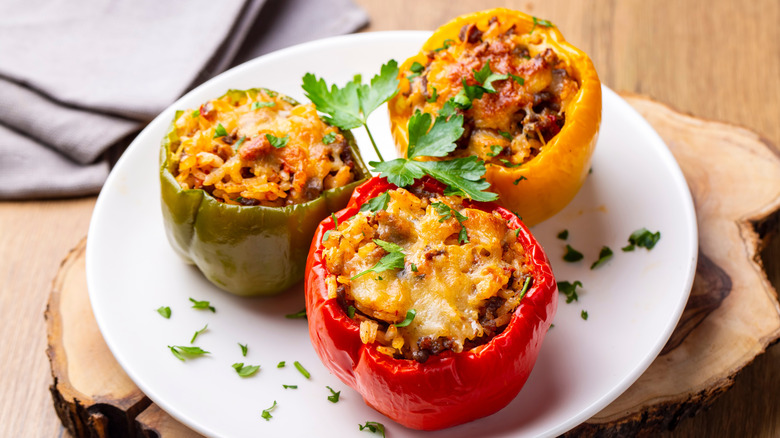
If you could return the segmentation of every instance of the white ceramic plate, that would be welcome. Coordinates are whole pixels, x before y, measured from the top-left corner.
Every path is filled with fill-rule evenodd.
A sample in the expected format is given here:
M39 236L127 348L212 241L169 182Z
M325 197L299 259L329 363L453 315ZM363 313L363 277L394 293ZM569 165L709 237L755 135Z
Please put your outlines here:
M183 264L169 246L163 231L157 171L159 144L176 109L194 108L231 88L269 87L304 101L299 79L308 71L341 85L358 73L369 79L390 57L400 61L417 52L428 32L388 32L355 35L317 41L273 53L228 71L187 94L156 118L135 140L110 175L95 208L87 246L87 280L94 313L107 344L128 375L154 402L186 425L206 435L226 437L271 436L366 437L357 427L368 420L385 423L389 437L525 437L558 435L588 419L624 391L649 366L670 335L688 298L697 256L697 229L690 193L678 166L660 138L629 105L608 89L604 89L603 122L591 174L580 193L565 210L533 230L546 249L558 279L584 283L578 303L566 304L561 295L554 328L549 332L535 368L522 392L508 407L489 417L445 431L426 433L405 429L363 404L361 397L332 376L321 364L310 345L305 321L283 317L304 307L302 286L271 299L240 299L214 288L193 267ZM641 226L663 234L653 251L620 252L629 235ZM194 344L211 352L210 356L181 362L165 346L187 345L194 332L207 324L208 328ZM372 130L386 157L394 156L385 109L381 108L371 118ZM565 243L555 237L562 229L569 229L568 243L585 254L585 261L567 264L561 260ZM259 374L241 379L230 365L236 362L262 365ZM616 252L607 264L593 271L588 268L604 244ZM367 162L374 158L363 129L354 130ZM188 298L211 301L217 313L192 309ZM291 365L298 360L312 373L308 381ZM271 421L261 419L261 411L277 401ZM170 305L173 317L164 320L154 309ZM342 393L337 405L328 401L329 386ZM249 354L243 358L238 343L249 344ZM283 389L282 384L297 385L299 389ZM589 312L587 321L580 316L582 310ZM287 367L276 368L279 361L286 361Z

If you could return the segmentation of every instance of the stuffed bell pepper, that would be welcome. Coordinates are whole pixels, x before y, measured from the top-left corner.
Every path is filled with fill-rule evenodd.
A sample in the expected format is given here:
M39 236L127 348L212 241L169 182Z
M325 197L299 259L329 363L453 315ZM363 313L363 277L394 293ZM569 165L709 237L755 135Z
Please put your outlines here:
M533 225L555 214L571 201L585 180L595 146L601 118L601 88L599 78L588 56L565 41L561 33L548 21L506 9L494 9L459 17L435 31L423 46L419 54L407 60L400 68L400 92L389 103L391 128L397 145L403 154L408 146L407 120L418 110L425 112L457 111L465 117L465 131L451 157L477 156L487 163L486 179L499 196L499 203L520 214L526 224Z
M426 175L403 189L387 182L386 178L375 177L356 189L347 207L320 223L312 244L306 270L306 302L311 342L325 365L344 382L359 392L370 406L399 423L414 429L433 430L449 427L492 414L508 404L518 394L531 371L556 310L556 284L545 253L518 217L503 207L446 193L442 184Z
M351 134L321 121L313 105L302 105L288 97L266 89L252 89L244 91L230 90L222 97L208 101L196 109L177 112L170 129L162 144L160 162L160 174L164 223L168 239L176 252L185 260L196 265L208 280L226 291L240 295L269 295L283 291L303 278L308 246L318 222L346 204L352 191L368 174Z

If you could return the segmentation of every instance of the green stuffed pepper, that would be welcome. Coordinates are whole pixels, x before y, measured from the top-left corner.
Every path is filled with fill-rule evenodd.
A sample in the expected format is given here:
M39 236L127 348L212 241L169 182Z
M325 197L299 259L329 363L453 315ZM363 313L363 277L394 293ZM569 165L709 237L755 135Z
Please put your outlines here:
M231 293L246 296L272 295L285 290L302 279L311 239L319 221L345 206L354 188L369 175L352 135L322 121L312 104L302 105L288 97L267 89L251 89L246 91L231 90L221 97L203 104L199 109L177 112L169 132L162 142L160 161L160 174L163 218L167 237L174 250L186 261L195 264L210 282Z

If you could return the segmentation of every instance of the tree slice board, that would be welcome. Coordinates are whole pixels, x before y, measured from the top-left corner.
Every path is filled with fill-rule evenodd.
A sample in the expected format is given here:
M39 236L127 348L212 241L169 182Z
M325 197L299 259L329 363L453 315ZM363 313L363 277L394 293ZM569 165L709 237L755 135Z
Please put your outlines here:
M645 117L666 142L682 169L694 199L699 229L699 261L690 298L680 321L664 349L644 374L619 398L585 423L569 432L565 436L606 436L647 435L673 427L682 419L706 407L731 386L737 373L780 337L780 308L776 292L768 280L759 252L767 244L780 247L780 238L770 240L780 229L780 154L753 132L727 124L702 120L679 113L642 96L624 95L627 101ZM125 374L111 354L100 334L89 303L85 277L85 238L64 260L55 279L46 312L49 357L53 379L51 390L56 411L67 429L76 437L179 437L196 435L149 400Z

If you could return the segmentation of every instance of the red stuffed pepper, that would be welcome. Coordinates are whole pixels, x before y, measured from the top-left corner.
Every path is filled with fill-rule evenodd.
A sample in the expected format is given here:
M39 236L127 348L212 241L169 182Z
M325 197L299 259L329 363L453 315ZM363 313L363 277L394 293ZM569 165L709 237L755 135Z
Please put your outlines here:
M507 405L520 391L532 369L557 307L557 288L547 257L527 228L513 213L492 203L480 203L456 196L444 196L441 184L427 177L407 189L399 188L376 176L356 189L347 207L319 224L311 247L306 270L306 304L312 345L328 369L362 395L367 404L402 425L421 430L442 429L490 415Z

